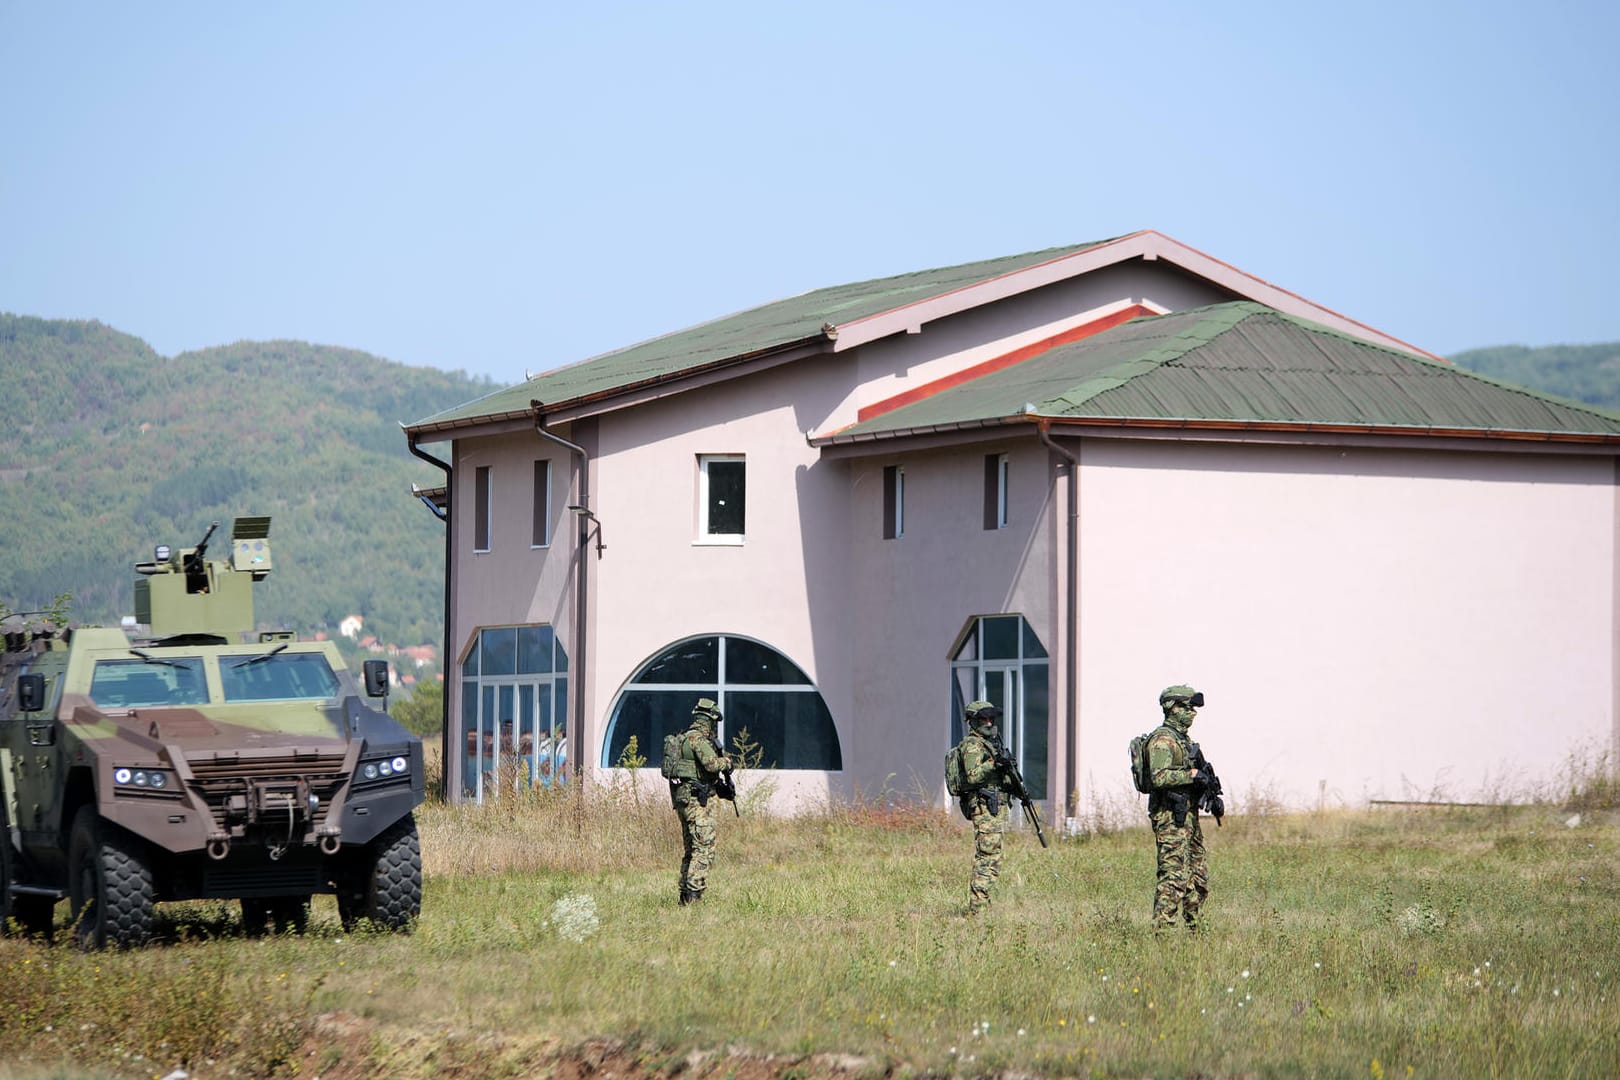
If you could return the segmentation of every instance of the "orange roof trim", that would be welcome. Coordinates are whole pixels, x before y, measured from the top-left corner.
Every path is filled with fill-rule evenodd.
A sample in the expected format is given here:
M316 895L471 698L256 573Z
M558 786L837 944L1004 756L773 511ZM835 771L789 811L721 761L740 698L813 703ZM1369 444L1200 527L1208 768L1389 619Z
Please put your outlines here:
M863 422L988 374L1011 366L1057 347L1089 337L1139 317L1163 314L1139 304L1132 305L1095 320L1071 328L1051 337L1030 344L926 384L860 408L857 413L858 422Z

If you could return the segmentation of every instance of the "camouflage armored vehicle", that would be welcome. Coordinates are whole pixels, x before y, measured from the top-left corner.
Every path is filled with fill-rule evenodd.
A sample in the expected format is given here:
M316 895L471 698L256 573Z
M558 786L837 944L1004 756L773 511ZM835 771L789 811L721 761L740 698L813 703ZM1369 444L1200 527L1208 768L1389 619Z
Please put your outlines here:
M420 851L413 810L424 798L422 744L371 702L387 694L387 663L367 660L360 685L332 642L298 641L291 632L259 633L251 643L253 584L270 574L269 517L237 518L227 559L206 558L213 525L196 547L175 552L159 545L153 562L136 564L135 621L151 633L137 638L117 628L77 628L60 633L8 618L0 660L0 921L36 934L50 931L57 900L68 898L76 937L87 947L140 944L150 937L158 902L202 898L238 898L247 929L303 929L313 893L333 893L345 927L364 917L391 929L408 930L421 907Z

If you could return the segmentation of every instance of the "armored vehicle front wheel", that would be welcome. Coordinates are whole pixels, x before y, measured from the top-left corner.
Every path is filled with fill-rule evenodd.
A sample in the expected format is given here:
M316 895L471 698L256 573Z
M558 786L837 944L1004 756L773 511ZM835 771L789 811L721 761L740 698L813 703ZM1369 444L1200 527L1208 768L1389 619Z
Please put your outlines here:
M143 945L152 935L156 887L142 842L99 818L94 806L85 806L75 816L69 843L69 874L70 900L75 937L81 948Z
M266 932L302 934L306 932L309 920L311 897L306 894L289 896L261 898L244 897L240 901L244 932L251 936L259 936Z
M420 912L422 880L419 838L413 815L408 815L386 830L356 856L338 892L339 913L344 929L352 929L362 917L379 927L395 931L408 931Z
M14 925L22 933L29 936L48 936L51 930L54 906L54 901L45 896L11 893L11 885L19 883L18 871L19 857L11 844L3 800L0 802L0 932L9 932Z

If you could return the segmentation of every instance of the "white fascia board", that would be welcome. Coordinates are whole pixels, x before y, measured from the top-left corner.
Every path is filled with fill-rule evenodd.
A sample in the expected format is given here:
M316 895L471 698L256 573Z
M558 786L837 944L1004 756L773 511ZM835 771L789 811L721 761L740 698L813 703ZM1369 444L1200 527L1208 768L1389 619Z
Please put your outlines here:
M1133 259L1152 261L1161 259L1194 276L1210 282L1235 295L1327 326L1378 345L1444 362L1441 357L1372 328L1152 230L1144 230L986 281L837 326L834 351L842 351L898 333L917 333L925 323Z
M975 284L837 326L834 349L838 352L899 333L918 333L923 324L1080 275L1142 255L1144 239L1157 233L1140 232Z

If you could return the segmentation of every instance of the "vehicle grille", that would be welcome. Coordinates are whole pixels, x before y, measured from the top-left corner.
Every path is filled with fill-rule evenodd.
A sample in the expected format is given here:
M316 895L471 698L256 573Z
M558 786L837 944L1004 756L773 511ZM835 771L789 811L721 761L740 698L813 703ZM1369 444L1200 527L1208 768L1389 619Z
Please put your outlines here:
M218 828L226 831L228 824L241 824L239 811L232 814L232 801L240 796L240 805L253 806L257 795L295 793L301 781L319 801L311 829L317 828L324 823L333 801L349 780L342 754L322 755L311 754L295 756L251 757L243 756L190 758L187 762L192 774L192 789L203 797ZM274 807L265 809L267 817L285 812ZM305 808L298 806L301 818Z

